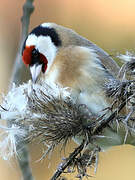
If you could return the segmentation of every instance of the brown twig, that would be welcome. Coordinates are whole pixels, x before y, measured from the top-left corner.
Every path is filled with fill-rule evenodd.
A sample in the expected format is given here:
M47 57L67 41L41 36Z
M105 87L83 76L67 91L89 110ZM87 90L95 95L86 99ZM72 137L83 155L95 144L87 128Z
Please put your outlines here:
M65 161L66 162L61 163L56 171L50 180L55 180L60 177L60 176L69 165L73 162L77 155L79 155L83 149L85 144L87 143L84 141L83 141L81 145L74 150Z
M22 57L21 53L23 44L26 37L28 33L29 25L30 21L30 17L32 13L34 10L33 1L35 0L26 0L26 1L23 6L23 15L21 19L22 25L22 31L21 35L19 48L16 56L15 63L13 69L12 77L11 79L11 83L10 85L11 87L13 82L18 85L25 81L29 76L29 74L24 67L24 66L21 59ZM33 178L29 162L29 154L26 144L25 146L23 142L21 143L17 143L18 158L18 162L22 173L23 177L24 180L33 180ZM9 127L11 123L12 122L9 122Z

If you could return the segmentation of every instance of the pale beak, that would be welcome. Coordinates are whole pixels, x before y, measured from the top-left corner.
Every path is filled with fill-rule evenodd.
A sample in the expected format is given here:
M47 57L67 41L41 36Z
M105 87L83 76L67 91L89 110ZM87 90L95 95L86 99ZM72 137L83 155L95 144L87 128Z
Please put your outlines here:
M42 68L42 63L41 65L39 64L35 64L32 66L30 66L30 70L32 78L32 80L35 84L38 78Z

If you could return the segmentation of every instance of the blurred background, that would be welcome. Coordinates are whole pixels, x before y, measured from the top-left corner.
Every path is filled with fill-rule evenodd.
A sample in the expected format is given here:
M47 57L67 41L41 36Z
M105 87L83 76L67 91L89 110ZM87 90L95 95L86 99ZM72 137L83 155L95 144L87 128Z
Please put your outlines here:
M84 36L98 45L110 54L115 56L118 53L124 53L128 50L134 53L135 41L135 1L133 0L94 0L35 0L35 10L31 17L30 30L39 24L45 22L54 22L73 29L83 36ZM13 65L18 47L21 29L20 19L22 15L22 7L25 0L11 0L13 1L5 0L1 0L0 13L0 94L7 92ZM131 180L135 179L134 166L135 168L135 147L126 145L123 146L115 147L106 152L100 154L98 170L94 178L96 180ZM42 149L39 145L32 145L30 146L32 170L36 180L49 180L57 165L60 160L64 155L62 155L57 151L50 157L41 162L35 162L41 157ZM10 179L17 180L21 179L21 174L15 161L8 162L0 159L0 180L8 180ZM70 152L75 145L68 145L66 156ZM75 179L74 177L70 177L67 179Z

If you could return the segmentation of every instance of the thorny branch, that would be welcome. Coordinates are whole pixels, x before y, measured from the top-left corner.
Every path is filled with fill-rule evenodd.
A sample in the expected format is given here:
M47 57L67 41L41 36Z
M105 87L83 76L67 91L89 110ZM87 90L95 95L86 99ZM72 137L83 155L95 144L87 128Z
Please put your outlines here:
M80 154L84 147L85 141L83 141L81 145L74 150L65 161L58 166L58 168L53 176L50 180L56 180L59 176L60 178L60 175L64 172L66 168L72 164L76 157L76 155L77 157L79 153Z

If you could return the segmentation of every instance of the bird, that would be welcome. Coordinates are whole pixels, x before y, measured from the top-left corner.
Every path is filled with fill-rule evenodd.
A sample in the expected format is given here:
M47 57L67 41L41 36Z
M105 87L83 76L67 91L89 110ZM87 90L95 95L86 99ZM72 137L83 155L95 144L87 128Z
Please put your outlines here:
M76 99L76 102L87 105L93 113L97 113L108 106L107 98L104 92L104 87L106 82L115 79L119 70L119 66L115 62L108 54L96 45L85 38L81 36L71 29L58 25L54 23L43 23L36 27L30 32L25 41L22 50L22 59L25 65L29 66L33 82L35 82L39 79L42 79L48 82L53 82L62 86L63 87L68 87L71 89L73 97Z
M24 42L22 50L22 59L25 65L29 67L32 78L33 83L37 83L41 80L45 81L48 83L54 83L59 85L64 88L66 87L70 88L72 97L77 104L85 104L90 110L93 114L97 115L101 115L103 114L102 110L110 106L112 101L107 97L105 89L108 82L117 80L117 76L120 68L119 67L109 54L92 42L85 38L80 35L73 30L69 28L53 23L42 23L36 27L29 33ZM102 142L100 140L99 144L107 147L113 145L121 144L121 141L117 134L107 129L103 136L109 135L113 136L114 140L106 139Z

